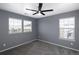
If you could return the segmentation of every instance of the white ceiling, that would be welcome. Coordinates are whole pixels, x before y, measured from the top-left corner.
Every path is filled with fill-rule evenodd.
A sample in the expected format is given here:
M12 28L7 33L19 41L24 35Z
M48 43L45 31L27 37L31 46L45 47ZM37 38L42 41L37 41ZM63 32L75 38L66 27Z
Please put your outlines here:
M25 10L26 8L33 9L37 10L38 8L38 3L0 3L0 9L5 10L16 13L23 15L32 17L36 18L40 18L53 15L57 14L71 11L75 10L79 10L79 3L44 3L42 9L43 10L50 9L54 9L54 11L50 12L44 12L46 15L45 16L37 14L35 15L31 15L36 12Z

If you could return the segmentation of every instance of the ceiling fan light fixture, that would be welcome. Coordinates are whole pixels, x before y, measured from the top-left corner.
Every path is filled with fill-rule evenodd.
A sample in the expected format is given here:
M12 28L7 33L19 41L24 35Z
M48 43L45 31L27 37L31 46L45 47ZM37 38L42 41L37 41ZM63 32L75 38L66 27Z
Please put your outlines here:
M31 14L33 15L37 15L36 14L40 16L43 15L44 16L46 15L42 12L48 12L53 11L53 9L43 10L42 11L43 3L39 3L38 8L38 10L28 9L26 7L26 11L27 10L35 12L36 13Z
M36 15L40 16L43 14L39 13Z

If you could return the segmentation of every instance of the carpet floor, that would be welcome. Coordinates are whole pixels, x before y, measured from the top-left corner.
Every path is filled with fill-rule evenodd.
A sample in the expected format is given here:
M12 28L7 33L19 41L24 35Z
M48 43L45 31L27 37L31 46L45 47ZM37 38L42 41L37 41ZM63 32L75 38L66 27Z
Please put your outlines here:
M34 42L27 44L14 48L10 50L8 50L4 52L0 53L0 55L79 55L79 52L68 49L64 48L54 45L49 44L44 42L38 41L34 41Z

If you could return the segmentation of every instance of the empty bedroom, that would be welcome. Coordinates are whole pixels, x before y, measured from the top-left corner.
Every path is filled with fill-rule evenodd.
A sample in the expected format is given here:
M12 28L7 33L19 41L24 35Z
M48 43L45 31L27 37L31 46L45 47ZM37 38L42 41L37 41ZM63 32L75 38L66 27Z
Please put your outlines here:
M79 30L78 32L79 28L79 3L0 3L0 55L79 55Z

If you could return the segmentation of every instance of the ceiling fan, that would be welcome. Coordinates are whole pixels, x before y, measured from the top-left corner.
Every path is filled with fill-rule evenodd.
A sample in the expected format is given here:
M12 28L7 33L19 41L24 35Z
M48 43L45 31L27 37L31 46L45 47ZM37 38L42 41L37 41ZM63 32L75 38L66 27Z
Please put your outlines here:
M53 11L53 9L46 10L42 10L43 3L39 3L38 10L28 9L26 7L26 10L32 11L36 12L32 15L35 15L39 13L43 15L46 15L42 12L46 12Z

